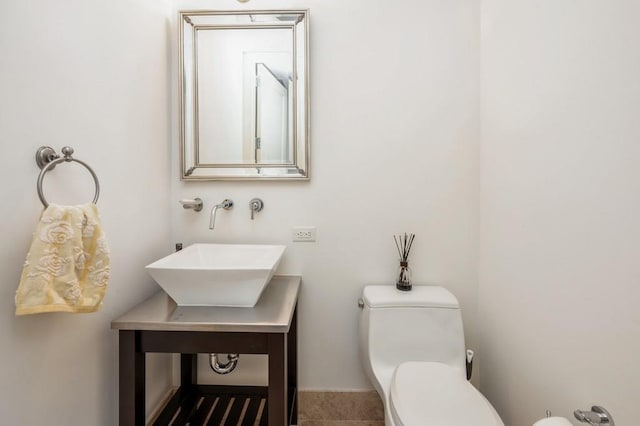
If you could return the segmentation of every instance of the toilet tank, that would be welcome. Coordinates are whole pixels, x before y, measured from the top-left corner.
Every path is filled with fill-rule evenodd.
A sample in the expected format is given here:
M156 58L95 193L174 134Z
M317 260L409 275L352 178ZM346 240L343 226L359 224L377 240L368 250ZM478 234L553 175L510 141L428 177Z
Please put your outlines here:
M460 308L456 297L442 286L413 286L412 291L401 291L392 286L366 286L363 292L363 305L360 321L360 343L367 369L393 369L403 362L412 361L423 361L440 362L460 370L461 375L465 376L465 349L463 325Z

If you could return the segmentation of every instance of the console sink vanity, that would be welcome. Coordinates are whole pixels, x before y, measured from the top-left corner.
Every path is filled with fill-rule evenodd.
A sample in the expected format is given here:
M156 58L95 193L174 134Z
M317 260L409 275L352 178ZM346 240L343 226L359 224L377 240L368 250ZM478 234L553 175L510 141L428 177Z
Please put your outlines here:
M145 425L145 354L149 352L164 353L181 353L180 385L152 424L157 425L211 424L218 425L226 414L226 424L256 424L274 426L297 424L297 302L301 281L300 276L274 276L266 287L254 307L180 306L162 290L111 323L111 328L119 331L119 425ZM197 385L197 353L268 354L268 387Z

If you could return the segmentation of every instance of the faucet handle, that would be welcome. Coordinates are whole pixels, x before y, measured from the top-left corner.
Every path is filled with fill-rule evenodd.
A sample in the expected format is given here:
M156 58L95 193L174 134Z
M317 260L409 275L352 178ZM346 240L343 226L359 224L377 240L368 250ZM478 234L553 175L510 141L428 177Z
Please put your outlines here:
M250 208L251 212L251 220L254 220L254 213L260 212L264 207L264 202L259 198L253 198L249 203Z
M197 212L201 211L203 207L203 202L201 198L197 197L198 198L190 199L182 199L178 201L182 205L184 209L192 209Z

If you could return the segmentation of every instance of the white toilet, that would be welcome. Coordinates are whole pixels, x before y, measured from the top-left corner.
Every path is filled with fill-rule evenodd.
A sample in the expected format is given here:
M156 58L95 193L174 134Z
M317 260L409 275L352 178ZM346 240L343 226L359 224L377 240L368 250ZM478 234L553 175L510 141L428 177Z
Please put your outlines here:
M435 286L413 286L413 290L407 292L398 290L393 286L366 286L363 292L359 326L361 356L367 373L384 403L386 426L504 426L496 411L478 390L466 380L466 355L462 319L458 302L454 295L444 288Z

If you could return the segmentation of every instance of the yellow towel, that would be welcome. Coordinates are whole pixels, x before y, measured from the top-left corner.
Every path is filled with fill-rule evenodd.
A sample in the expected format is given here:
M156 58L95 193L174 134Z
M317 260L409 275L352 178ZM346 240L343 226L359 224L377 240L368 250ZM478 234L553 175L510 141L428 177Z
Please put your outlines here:
M48 312L93 312L100 308L109 279L110 269L109 251L104 234L100 226L98 210L95 204L90 204L75 206L62 206L50 204L43 212L28 253L15 299L16 315L21 315Z

